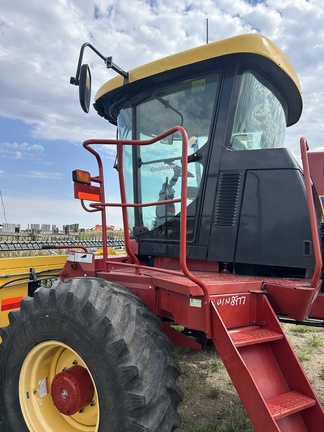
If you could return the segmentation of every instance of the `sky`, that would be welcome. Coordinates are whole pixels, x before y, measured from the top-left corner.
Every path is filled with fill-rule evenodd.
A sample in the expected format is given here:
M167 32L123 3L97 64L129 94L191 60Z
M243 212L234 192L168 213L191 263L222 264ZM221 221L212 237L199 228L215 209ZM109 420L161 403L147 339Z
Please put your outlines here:
M311 151L324 150L324 123L322 119L324 108L324 0L206 0L202 1L180 0L0 0L0 192L0 223L20 224L22 230L34 224L53 224L62 229L62 225L79 224L80 228L89 229L100 222L100 215L85 212L74 198L71 171L78 168L97 174L93 157L83 149L82 142L89 138L115 138L115 128L99 116L93 108L87 115L81 110L78 100L78 87L70 85L70 77L75 75L80 47L85 42L90 42L106 56L113 56L113 62L126 71L159 58L206 43L206 24L208 18L208 41L212 42L245 33L259 33L271 39L286 55L294 66L301 82L304 104L303 114L299 122L286 131L286 145L299 160L299 138L306 135ZM114 72L105 68L104 62L91 51L86 49L84 61L91 65L93 94L109 79L115 76ZM119 194L116 173L113 169L114 153L105 152L104 157L106 172L106 200L119 201ZM122 227L120 211L114 208L109 210L108 223L118 229Z

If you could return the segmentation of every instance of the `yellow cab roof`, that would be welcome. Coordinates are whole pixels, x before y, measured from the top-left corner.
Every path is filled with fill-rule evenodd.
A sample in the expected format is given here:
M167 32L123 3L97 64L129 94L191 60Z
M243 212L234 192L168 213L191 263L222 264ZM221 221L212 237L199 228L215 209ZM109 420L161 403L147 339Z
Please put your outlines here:
M135 83L146 78L179 68L211 59L238 54L253 54L256 56L260 56L270 61L276 68L281 70L282 74L289 82L290 91L292 90L294 95L286 94L287 100L294 99L288 105L294 106L299 105L295 109L296 113L288 124L292 124L299 120L302 108L301 89L298 77L293 67L290 62L284 54L274 43L264 36L257 34L245 34L200 46L162 58L133 69L128 72L128 77L127 84ZM110 93L122 88L126 84L125 79L121 76L116 76L104 84L98 91L95 97L95 101Z

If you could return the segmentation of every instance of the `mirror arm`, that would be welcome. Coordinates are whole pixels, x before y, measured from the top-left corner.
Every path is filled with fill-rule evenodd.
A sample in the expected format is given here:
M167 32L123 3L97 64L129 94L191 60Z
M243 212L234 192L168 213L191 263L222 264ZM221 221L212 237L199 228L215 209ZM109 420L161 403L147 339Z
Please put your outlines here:
M123 70L116 65L112 62L112 57L106 57L101 54L96 48L89 43L84 43L81 48L80 51L78 63L75 77L71 77L70 80L70 84L78 86L80 81L80 73L83 56L85 48L88 47L92 49L99 57L103 59L107 67L112 69L116 72L122 76L127 80L128 78L128 73Z
M122 69L112 62L112 57L110 56L111 57L106 57L104 60L106 64L106 67L109 68L113 69L116 72L122 76L127 80L128 80L128 73Z

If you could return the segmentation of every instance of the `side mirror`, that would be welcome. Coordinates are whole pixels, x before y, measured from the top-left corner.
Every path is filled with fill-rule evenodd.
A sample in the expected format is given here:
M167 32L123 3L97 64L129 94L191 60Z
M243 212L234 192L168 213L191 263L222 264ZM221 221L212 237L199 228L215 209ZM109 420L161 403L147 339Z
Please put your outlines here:
M79 98L80 104L84 112L89 113L91 94L91 75L89 66L87 64L83 64L81 67L80 73L79 86Z
M77 69L75 77L70 77L70 84L79 86L79 98L80 104L84 112L89 113L91 94L91 75L90 70L88 65L86 64L81 65L85 48L88 47L92 49L100 58L104 60L106 67L112 69L124 77L126 83L128 80L128 73L123 70L116 65L112 61L112 57L106 57L101 54L98 50L88 43L84 43L81 48L80 51Z

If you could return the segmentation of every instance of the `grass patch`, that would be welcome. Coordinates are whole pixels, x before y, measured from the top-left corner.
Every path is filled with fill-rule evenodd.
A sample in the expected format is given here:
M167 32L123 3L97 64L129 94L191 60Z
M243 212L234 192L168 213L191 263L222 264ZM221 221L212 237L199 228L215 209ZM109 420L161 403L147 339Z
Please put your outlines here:
M307 336L307 341L301 346L303 347L294 346L297 356L301 362L310 360L311 356L316 356L317 352L317 349L323 347L324 345L324 340L322 336L315 333L307 335L302 334L302 338Z
M220 430L217 427L217 425L210 423L205 423L200 425L199 425L192 429L191 430L190 432L216 432Z
M190 348L186 347L178 346L174 346L172 353L173 357L178 361L182 358L183 355L191 353L192 351Z
M310 329L310 327L302 325L295 325L291 327L290 330L293 334L299 335L301 336L309 333Z
M219 388L215 387L211 387L210 391L209 391L208 395L210 398L215 400L218 399L221 393L221 390Z
M320 337L322 336L316 334L312 334L308 340L307 343L310 347L314 348L318 348L323 346L323 337Z
M297 355L298 359L302 362L304 361L308 361L312 356L313 350L309 347L302 347L302 348L297 350Z
M193 378L188 383L186 388L185 389L185 394L186 400L190 400L195 394L197 390L198 386L198 382L197 379Z
M235 405L228 407L222 411L222 415L221 418L225 421L220 427L219 432L254 432L255 430L252 425L250 420L245 410L241 404Z
M322 368L319 374L319 376L323 381L324 379L324 366L322 366Z
M222 360L218 357L212 358L214 359L209 360L205 367L205 371L207 375L209 375L218 371L223 365Z
M198 424L191 427L188 431L189 432L251 432L255 431L251 423L251 422L242 406L243 405L233 405L221 411L217 416L214 421L211 420L207 421L203 421Z

